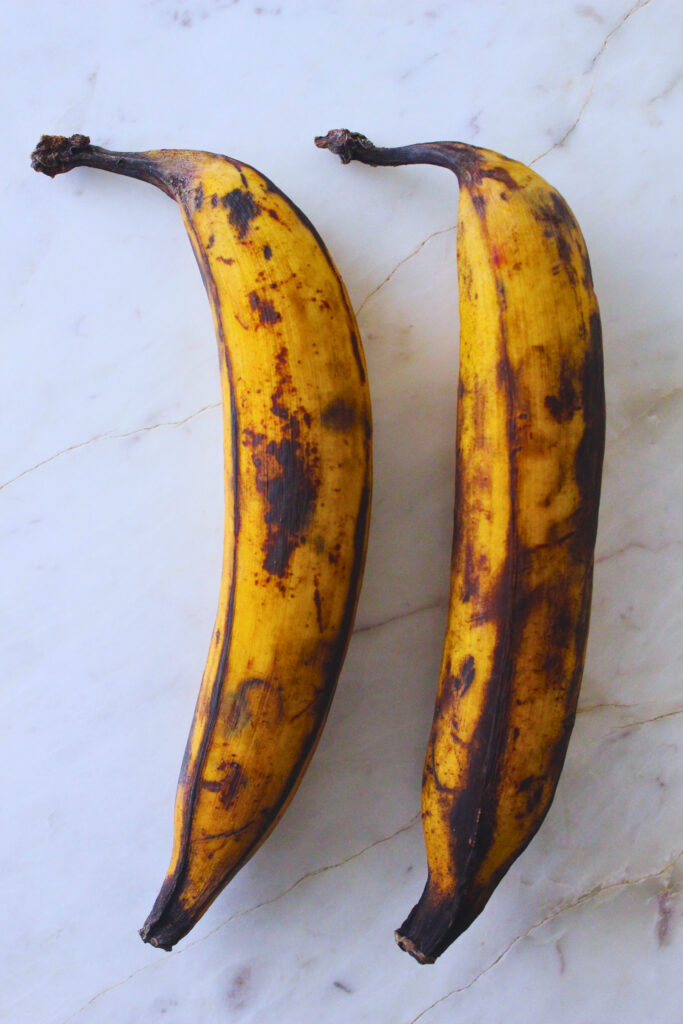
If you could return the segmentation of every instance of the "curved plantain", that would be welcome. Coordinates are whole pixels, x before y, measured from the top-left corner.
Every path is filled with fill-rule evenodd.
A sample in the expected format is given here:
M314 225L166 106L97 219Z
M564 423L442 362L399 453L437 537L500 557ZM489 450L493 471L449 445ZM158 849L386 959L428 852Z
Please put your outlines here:
M290 800L314 750L332 699L353 623L365 557L371 484L370 403L362 345L344 286L318 233L292 202L255 168L223 156L186 150L115 154L89 144L87 136L43 137L33 156L33 167L52 176L78 166L96 167L151 182L178 202L211 303L217 336L223 401L225 486L224 552L218 612L177 790L172 858L163 886L141 933L145 941L168 950L183 937L271 831Z
M432 163L452 169L459 178L458 266L461 331L456 443L456 488L449 613L437 697L423 774L422 809L429 878L419 901L395 936L399 945L423 963L432 962L476 919L502 877L539 829L553 799L575 717L588 630L605 427L601 325L586 246L576 220L558 192L528 167L491 151L449 141L381 150L357 134L339 130L315 141L348 160L377 165Z

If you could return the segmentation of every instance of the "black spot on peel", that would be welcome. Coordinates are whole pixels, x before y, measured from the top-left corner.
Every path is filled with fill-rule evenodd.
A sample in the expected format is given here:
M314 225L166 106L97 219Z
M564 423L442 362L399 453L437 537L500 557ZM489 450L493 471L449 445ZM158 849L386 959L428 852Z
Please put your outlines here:
M269 534L264 567L269 573L283 577L291 554L301 541L303 532L311 519L317 490L308 473L306 463L301 457L298 442L291 440L283 440L278 443L271 441L267 449L280 465L282 472L281 476L267 480L263 488L268 507L265 517Z
M516 191L520 187L517 181L502 167L491 167L481 170L481 177L495 180L500 182L506 186L510 191ZM500 198L507 200L506 193L500 193Z
M571 372L567 367L562 365L558 394L546 396L544 403L553 418L559 423L564 423L571 420L578 408L578 397L575 390Z
M583 284L585 288L592 290L593 288L593 279L590 261L587 250L584 248L582 251L581 256L583 271Z
M221 762L218 769L224 772L223 779L215 781L204 780L201 787L210 792L218 793L221 803L226 810L231 807L240 791L246 784L246 779L243 767L238 762L237 761Z
M290 410L284 403L285 389L292 393L292 380L288 362L288 349L283 345L276 355L276 366L277 370L276 377L278 381L277 387L271 396L271 410L279 419L288 420L291 414ZM304 412L306 426L310 426L310 416Z
M355 425L357 416L355 407L340 397L333 400L321 411L321 422L326 428L335 432L339 432L349 430Z
M240 175L241 180L245 188L248 189L248 182L243 172L241 172Z
M250 192L239 189L235 189L221 197L221 201L224 207L229 210L229 223L236 229L239 239L243 240L249 231L253 220L261 213L261 207L253 198Z
M204 197L203 184L204 183L200 183L195 193L195 210L199 211L202 209Z
M449 699L453 696L461 697L465 695L474 681L476 672L474 659L471 655L467 655L464 660L457 675L452 673L449 662L447 669L447 673L444 679L442 689L445 698Z
M269 574L281 578L285 576L291 554L305 539L305 532L312 518L318 489L316 452L301 442L299 421L296 415L291 415L283 428L285 436L278 440L269 440L262 434L244 430L244 444L252 448L252 461L256 470L256 487L264 499L267 536L264 548L264 568Z
M574 470L581 497L581 516L580 533L586 556L591 558L596 537L605 437L605 405L601 323L598 312L593 312L589 320L589 342L580 377L581 400L584 422L584 432L576 452Z
M476 212L480 219L485 219L486 213L486 199L482 194L474 192L472 194L472 203Z
M461 600L466 603L479 596L479 576L476 569L474 548L470 540L466 539L465 544L463 558L463 585L461 589ZM470 534L466 534L468 539Z
M272 687L268 681L258 677L253 677L245 680L240 684L236 691L228 713L226 717L225 726L226 733L236 733L240 731L251 722L252 718L250 707L250 696L258 691L269 691Z
M280 419L284 420L288 419L290 413L287 407L282 404L283 392L284 392L283 385L279 384L277 388L271 396L271 411Z
M463 695L468 691L475 677L475 665L474 658L469 654L465 659L461 668L458 685L459 692Z
M575 271L571 260L572 252L571 246L568 241L566 235L561 230L555 233L554 238L558 253L558 256L570 280L574 281L576 277Z
M526 795L526 811L528 815L538 806L543 796L546 781L543 777L533 776L529 776L518 784L518 791Z
M498 303L501 313L507 309L507 297L504 283L500 277L496 277L496 290Z
M269 261L272 257L272 250L270 246L269 245L265 245L263 249L264 258Z
M219 201L218 196L215 192L211 198L211 204L214 208L218 206Z
M321 634L323 631L322 608L321 598L317 584L314 591L314 601L316 609L316 615L319 631Z
M354 332L350 332L350 340L359 372L361 383L365 383L366 377L363 365L358 338Z
M256 291L252 291L249 295L250 306L253 310L258 312L260 323L263 325L272 325L282 320L281 315L274 307L271 301L261 298Z
M543 226L546 237L553 239L556 246L559 260L572 284L576 284L577 276L575 268L572 262L572 246L571 239L580 237L580 231L573 215L563 198L554 189L544 193L531 204L531 212L535 219Z

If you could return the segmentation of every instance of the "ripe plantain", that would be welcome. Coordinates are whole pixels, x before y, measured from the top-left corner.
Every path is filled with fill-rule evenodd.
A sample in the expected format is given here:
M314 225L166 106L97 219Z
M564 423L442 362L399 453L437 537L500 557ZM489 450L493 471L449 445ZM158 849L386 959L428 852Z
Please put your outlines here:
M426 755L422 787L422 812L429 876L421 898L395 936L399 945L422 963L431 963L476 919L501 879L540 827L553 799L574 721L588 631L605 428L601 325L586 246L576 220L559 193L527 166L488 150L449 141L383 150L356 133L335 130L315 143L342 156L372 165L435 164L454 170L460 185L457 238L461 329L456 442L456 489L448 622L434 715Z
M178 202L212 307L218 343L223 405L225 486L225 535L218 613L178 784L171 863L157 900L140 933L145 941L168 950L193 927L212 901L269 834L290 801L313 753L329 708L353 624L365 556L371 485L370 401L361 342L344 285L320 237L301 211L262 174L240 161L204 152L163 150L143 153L114 153L90 145L87 136L43 137L32 157L35 169L52 176L79 166L95 167L151 182Z

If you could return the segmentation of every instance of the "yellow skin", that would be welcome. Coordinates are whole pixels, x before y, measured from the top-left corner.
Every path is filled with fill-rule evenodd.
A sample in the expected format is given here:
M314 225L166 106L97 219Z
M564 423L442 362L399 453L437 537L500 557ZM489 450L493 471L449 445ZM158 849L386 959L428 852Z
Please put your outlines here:
M347 158L375 164L431 162L452 168L459 176L458 257L461 332L456 448L456 490L449 615L434 716L426 755L422 791L422 813L429 872L423 896L396 934L399 944L423 963L432 962L475 918L506 871L536 833L552 801L574 720L587 640L604 437L604 399L600 321L585 244L577 223L560 195L530 168L490 151L449 142L382 150L349 133L332 133L319 143Z
M141 933L145 940L167 949L187 933L217 895L273 829L300 781L324 724L352 627L364 561L370 498L370 402L361 343L344 285L316 232L296 207L255 169L225 157L193 151L159 151L142 154L110 154L81 142L63 139L49 151L58 153L59 167L39 153L40 169L52 174L84 163L152 181L180 203L186 227L211 301L218 341L224 417L225 493L225 539L218 613L178 785L171 862L162 889Z

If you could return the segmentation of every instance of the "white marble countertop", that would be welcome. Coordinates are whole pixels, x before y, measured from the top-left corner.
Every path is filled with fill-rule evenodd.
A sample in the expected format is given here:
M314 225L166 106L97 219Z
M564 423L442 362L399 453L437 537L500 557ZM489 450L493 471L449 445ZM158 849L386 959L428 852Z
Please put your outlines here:
M1 487L3 836L0 1019L15 1024L190 1022L504 1024L669 1024L683 1020L680 956L683 949L683 764L681 760L681 246L681 15L675 0L408 2L329 0L121 0L116 4L39 0L6 8L0 44L5 77L3 302ZM387 145L439 139L469 140L531 163L566 196L585 232L603 317L608 401L608 432L592 623L580 710L556 800L539 834L505 879L481 917L433 967L421 967L395 947L393 933L422 890L426 862L418 813L421 766L436 685L448 593L458 328L455 250L456 182L442 169L345 167L312 146L313 135L346 126ZM137 935L167 867L176 779L213 621L219 581L223 512L219 382L210 312L176 206L146 185L83 169L52 182L29 171L29 153L41 133L89 133L95 143L121 149L204 148L242 158L270 176L316 223L342 272L360 321L372 385L375 431L375 491L368 560L356 628L324 737L293 803L275 833L171 954L144 946Z

